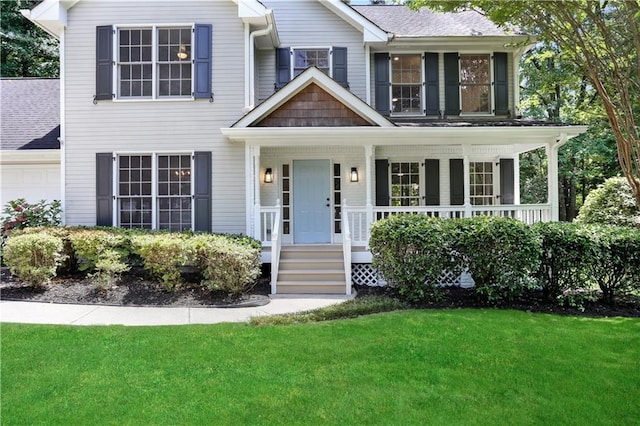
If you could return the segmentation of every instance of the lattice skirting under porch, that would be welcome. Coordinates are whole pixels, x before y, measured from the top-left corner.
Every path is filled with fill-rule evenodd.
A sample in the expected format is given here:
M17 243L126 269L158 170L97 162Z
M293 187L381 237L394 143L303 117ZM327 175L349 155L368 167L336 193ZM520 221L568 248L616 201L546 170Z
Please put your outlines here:
M355 285L363 285L375 287L386 286L387 283L374 267L370 264L359 263L357 264L352 264L352 283ZM441 275L439 286L457 286L465 288L471 287L475 284L470 274L466 272L457 276L450 272L446 271Z

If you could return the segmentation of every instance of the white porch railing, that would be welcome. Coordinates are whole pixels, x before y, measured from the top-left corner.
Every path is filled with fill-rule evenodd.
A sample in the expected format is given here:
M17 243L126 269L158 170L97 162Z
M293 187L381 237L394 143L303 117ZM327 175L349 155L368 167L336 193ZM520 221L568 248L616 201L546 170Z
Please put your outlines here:
M271 247L271 293L276 295L276 291L282 240L280 234L281 213L282 207L278 199L276 207L260 207L259 222L260 237L263 247Z
M343 228L348 226L351 231L351 243L355 246L364 246L368 245L370 227L374 222L395 214L423 214L431 217L450 218L456 218L482 216L499 216L515 218L529 224L544 221L551 221L551 206L547 204L536 204L534 205L507 205L485 206L431 206L409 207L373 207L372 219L368 219L366 207L353 207L343 208Z
M351 238L350 221L347 217L347 203L345 198L342 207L342 217L347 219L342 221L343 251L344 266L345 274L346 294L350 295L351 293L352 276L351 271Z

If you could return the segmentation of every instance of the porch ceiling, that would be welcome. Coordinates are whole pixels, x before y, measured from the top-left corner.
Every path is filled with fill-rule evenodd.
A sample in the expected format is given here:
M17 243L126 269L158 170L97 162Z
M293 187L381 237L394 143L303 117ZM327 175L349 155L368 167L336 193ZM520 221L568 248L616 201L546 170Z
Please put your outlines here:
M517 145L522 152L542 146L555 144L558 140L569 139L587 131L587 126L546 126L544 127L473 127L463 128L441 127L270 127L222 128L221 133L232 142L243 143L249 146L313 146L317 145L328 146L365 146L370 145L379 146L452 145Z

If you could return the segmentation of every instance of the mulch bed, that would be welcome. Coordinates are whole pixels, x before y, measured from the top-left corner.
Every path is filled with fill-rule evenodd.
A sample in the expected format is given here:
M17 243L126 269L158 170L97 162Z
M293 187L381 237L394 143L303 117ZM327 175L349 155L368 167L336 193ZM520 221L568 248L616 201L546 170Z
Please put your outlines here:
M106 292L97 290L90 279L83 276L74 276L56 279L41 289L35 289L24 285L9 274L7 267L1 267L0 272L0 300L15 300L54 303L89 304L121 306L203 307L237 307L263 305L269 302L268 295L270 291L269 277L260 278L251 293L240 298L230 299L225 293L211 292L186 284L174 292L168 292L159 284L150 280L141 268L135 268L129 273L123 276L120 282L112 289ZM422 304L415 308L430 309L481 308L514 309L525 311L575 316L606 317L640 317L640 296L633 296L617 301L615 305L607 305L600 302L585 303L584 310L568 306L562 306L544 300L540 292L532 291L522 298L489 306L479 301L473 288L448 287L443 289L443 296L440 301ZM358 298L370 295L382 295L395 296L392 289L381 287L355 286Z

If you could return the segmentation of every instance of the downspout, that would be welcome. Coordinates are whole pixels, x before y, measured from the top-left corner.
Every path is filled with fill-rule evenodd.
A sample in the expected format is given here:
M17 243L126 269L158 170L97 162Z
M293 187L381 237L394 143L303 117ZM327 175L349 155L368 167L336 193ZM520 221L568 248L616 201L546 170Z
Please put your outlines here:
M248 91L249 95L248 104L244 107L248 111L252 110L255 106L255 57L254 52L255 42L255 38L269 34L272 31L273 27L272 23L269 23L266 29L258 30L250 33L249 38L249 45L247 55L248 55L249 73L248 85L249 83ZM244 24L247 25L247 29L249 24Z
M62 211L62 225L66 225L66 151L66 92L65 88L66 80L66 56L65 51L66 29L63 29L60 35L59 53L60 63L60 135L59 139L60 149L60 192Z

